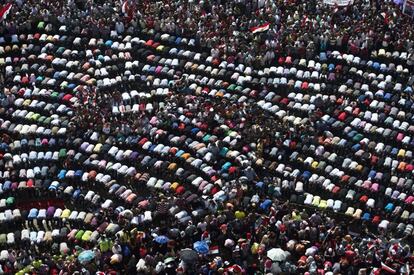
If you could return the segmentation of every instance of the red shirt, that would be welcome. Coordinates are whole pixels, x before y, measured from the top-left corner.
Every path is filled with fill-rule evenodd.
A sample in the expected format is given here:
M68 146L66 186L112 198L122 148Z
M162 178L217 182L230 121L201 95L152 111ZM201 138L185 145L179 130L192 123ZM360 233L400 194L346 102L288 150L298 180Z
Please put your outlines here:
M229 169L229 174L234 174L237 170L237 168L233 166L232 165Z
M32 179L29 179L26 184L27 187L32 188L34 184Z

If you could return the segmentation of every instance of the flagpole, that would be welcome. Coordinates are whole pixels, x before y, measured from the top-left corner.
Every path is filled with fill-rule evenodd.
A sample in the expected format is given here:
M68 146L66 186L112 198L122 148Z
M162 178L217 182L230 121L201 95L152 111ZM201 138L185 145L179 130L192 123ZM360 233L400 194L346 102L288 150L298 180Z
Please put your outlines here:
M407 0L404 0L403 9L402 8L403 12L404 14L405 12L406 7L407 3Z

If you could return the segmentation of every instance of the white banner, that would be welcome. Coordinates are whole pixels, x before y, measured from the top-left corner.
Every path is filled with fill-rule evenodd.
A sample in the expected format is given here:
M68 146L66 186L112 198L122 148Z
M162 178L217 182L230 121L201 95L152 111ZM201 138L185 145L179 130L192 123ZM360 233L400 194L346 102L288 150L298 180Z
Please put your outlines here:
M349 6L347 5L353 4L353 0L323 0L323 3L328 5L337 6Z

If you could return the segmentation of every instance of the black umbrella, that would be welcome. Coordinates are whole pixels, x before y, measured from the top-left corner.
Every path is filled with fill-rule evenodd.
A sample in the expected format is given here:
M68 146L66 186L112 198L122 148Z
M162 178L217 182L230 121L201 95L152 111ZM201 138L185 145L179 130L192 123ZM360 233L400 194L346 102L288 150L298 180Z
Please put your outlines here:
M190 263L196 261L198 259L198 255L196 251L186 248L188 249L184 249L179 252L180 258L185 262Z

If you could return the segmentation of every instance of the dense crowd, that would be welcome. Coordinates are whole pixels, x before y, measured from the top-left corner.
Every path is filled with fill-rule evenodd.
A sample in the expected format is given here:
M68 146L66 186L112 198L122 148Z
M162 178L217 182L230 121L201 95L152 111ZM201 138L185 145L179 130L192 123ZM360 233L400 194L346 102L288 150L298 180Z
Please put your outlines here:
M17 0L0 26L0 80L3 90L0 100L0 271L6 274L381 274L410 274L414 270L413 243L414 225L413 144L414 32L412 21L401 14L399 6L389 1L355 1L347 7L326 6L319 1L178 0L136 1ZM262 32L251 31L259 26L270 26Z

